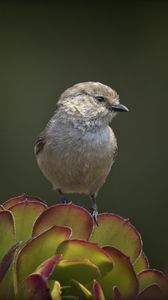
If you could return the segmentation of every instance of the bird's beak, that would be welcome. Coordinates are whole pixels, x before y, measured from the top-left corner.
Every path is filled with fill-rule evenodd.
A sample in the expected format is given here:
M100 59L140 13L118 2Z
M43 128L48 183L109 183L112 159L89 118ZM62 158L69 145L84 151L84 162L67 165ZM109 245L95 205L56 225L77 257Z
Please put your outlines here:
M128 112L129 110L125 105L121 104L115 104L117 105L112 105L112 110L118 112Z

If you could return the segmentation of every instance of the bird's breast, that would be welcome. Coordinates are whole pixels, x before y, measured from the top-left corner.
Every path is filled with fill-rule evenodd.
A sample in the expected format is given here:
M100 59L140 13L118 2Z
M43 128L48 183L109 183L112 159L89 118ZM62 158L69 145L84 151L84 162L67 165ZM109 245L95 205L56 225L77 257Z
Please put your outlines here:
M111 168L116 150L117 146L116 139L113 132L109 126L100 130L94 132L90 131L82 132L78 130L68 130L68 129L57 132L54 137L54 140L49 140L45 146L43 153L39 159L39 165L44 173L53 184L66 192L75 192L88 193L94 192L99 189L104 182Z
M54 141L48 142L48 148L52 155L60 157L63 161L72 161L77 163L79 162L91 165L93 162L98 164L102 161L112 158L116 150L117 144L115 136L111 128L108 126L100 130L94 131L90 131L82 132L78 130L69 130L63 131L59 134L54 137Z

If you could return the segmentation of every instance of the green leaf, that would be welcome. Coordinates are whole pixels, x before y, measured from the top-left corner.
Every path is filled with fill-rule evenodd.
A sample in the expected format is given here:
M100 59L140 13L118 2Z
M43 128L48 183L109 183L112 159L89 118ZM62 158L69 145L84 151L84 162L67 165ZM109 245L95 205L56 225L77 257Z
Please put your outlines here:
M103 289L105 296L105 298L110 299L115 299L114 294L114 292L112 297L112 289L113 287L117 287L121 295L123 300L127 299L131 299L136 296L136 295L138 291L138 281L134 270L132 266L129 258L117 249L109 246L102 248L111 256L113 264L113 269L106 275L101 279L100 278L100 283Z
M7 300L7 299L11 300L14 299L15 292L14 289L14 278L13 265L14 257L16 250L19 245L18 243L13 246L10 249L6 255L5 255L0 264L0 299Z
M39 215L46 209L46 205L43 203L39 201L33 201L25 200L23 201L18 203L11 207L10 206L10 210L14 216L16 228L16 240L25 242L26 241L32 236L32 231L34 223Z
M13 279L13 271L12 264L6 273L3 279L0 283L0 299L3 300L14 300L15 298L14 284Z
M83 285L79 282L75 280L71 280L71 289L73 294L74 292L74 295L79 297L80 300L84 300L93 299L91 292Z
M10 267L12 263L14 255L16 250L19 245L18 243L14 245L9 249L9 250L6 255L5 255L0 263L0 282L2 281L6 273Z
M109 255L101 248L97 245L97 244L81 240L68 240L70 241L65 241L61 244L60 245L57 250L57 254L62 254L63 259L66 260L84 259L88 259L89 260L99 268L101 273L104 274L108 272L112 269L113 266L112 261Z
M61 300L62 299L61 296L61 287L59 282L58 281L54 281L51 292L52 300Z
M136 260L140 253L142 248L142 243L140 235L133 225L126 219L124 219L121 217L117 215L108 213L98 214L98 222L99 226L95 226L95 228L91 237L90 241L96 242L97 243L101 246L106 246L108 245L114 247L118 249L126 255L130 257L131 262L134 262Z
M38 236L29 241L21 250L18 255L17 261L16 264L17 278L19 285L29 274L33 273L40 264L52 256L55 255L58 245L64 240L69 238L71 234L71 230L68 228L63 227L59 226L54 226L49 229Z
M11 212L7 211L3 210L5 211L0 211L0 261L6 255L10 248L14 245L15 241L15 233L14 222L13 217Z
M143 251L143 249L135 262L134 262L133 266L136 273L139 273L149 268L149 263L147 258Z
M77 280L81 283L85 285L90 282L95 278L99 278L100 276L100 272L97 266L92 263L87 259L78 259L74 260L61 260L56 266L54 271L52 275L52 278L57 279L61 284L62 285L68 285L72 279Z
M50 290L48 286L47 281L39 274L32 274L26 278L23 282L19 290L18 297L18 299L25 300L52 300L51 293L50 295Z
M86 240L89 239L93 229L93 221L91 216L86 209L80 207L71 203L69 204L58 204L51 207L44 211L37 220L34 226L33 232L33 236L34 234L38 234L42 232L50 227L54 225L67 226L71 228L72 228L72 237L78 239L82 239Z
M157 270L153 269L148 269L138 274L138 278L140 287L140 292L144 291L144 290L150 286L155 284L156 285L160 288L165 297L167 297L166 299L168 299L168 281L168 277L161 272Z
M95 295L95 300L105 300L105 297L103 291L99 282L95 280L94 279L93 289L94 297Z

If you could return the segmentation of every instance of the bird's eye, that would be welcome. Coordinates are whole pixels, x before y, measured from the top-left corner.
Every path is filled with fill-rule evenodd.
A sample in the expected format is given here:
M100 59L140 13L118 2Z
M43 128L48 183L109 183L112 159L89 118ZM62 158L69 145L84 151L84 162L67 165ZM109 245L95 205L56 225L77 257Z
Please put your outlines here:
M102 96L97 96L95 97L97 101L98 100L100 102L102 102L106 99Z

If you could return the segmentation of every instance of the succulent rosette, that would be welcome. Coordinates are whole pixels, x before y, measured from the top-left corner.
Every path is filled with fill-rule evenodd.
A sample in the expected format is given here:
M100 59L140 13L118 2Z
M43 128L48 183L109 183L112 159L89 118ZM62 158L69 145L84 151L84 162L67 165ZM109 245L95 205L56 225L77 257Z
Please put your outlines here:
M67 204L59 204L49 207L43 202L37 198L23 195L22 196L11 198L0 206L0 300L70 300L85 300L89 299L98 300L164 300L168 299L168 279L165 274L157 270L149 268L148 261L143 251L142 240L139 233L129 221L117 215L109 213L103 213L98 215L98 226L94 224L92 218L87 210L71 203Z

